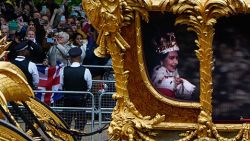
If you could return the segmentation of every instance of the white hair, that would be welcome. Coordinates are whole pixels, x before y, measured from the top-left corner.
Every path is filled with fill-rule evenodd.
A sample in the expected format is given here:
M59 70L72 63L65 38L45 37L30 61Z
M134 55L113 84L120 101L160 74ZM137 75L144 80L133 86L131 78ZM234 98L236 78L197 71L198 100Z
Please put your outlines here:
M65 32L59 32L58 35L59 36L63 37L66 43L69 39L69 34Z

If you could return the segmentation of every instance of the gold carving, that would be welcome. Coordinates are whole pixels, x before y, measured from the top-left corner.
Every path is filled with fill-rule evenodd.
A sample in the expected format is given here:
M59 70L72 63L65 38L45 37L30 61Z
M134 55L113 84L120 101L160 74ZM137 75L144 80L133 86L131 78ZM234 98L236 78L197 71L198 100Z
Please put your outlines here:
M7 36L6 36L0 39L0 58L4 56L1 56L5 50L7 50L11 43L12 42L10 42L6 40Z
M19 125L15 119L11 114L7 107L7 103L5 106L4 102L4 98L7 102L16 101L22 101L29 100L27 99L31 96L34 96L33 92L31 88L28 84L26 80L24 79L24 75L20 69L19 69L14 65L8 62L0 62L0 91L1 93L4 97L3 102L2 100L1 105L6 113L11 119L15 126L21 129L20 125Z
M41 123L45 126L46 130L46 133L54 140L63 140L72 141L74 140L72 136L63 132L59 129L56 128L55 125L59 125L63 127L64 128L66 128L66 126L62 120L49 109L44 105L40 102L34 99L35 98L30 98L29 100L25 102L29 107Z
M173 13L175 13L179 15L176 20L176 24L185 24L189 25L188 30L193 31L197 34L198 39L195 41L200 50L195 51L200 63L200 87L201 85L200 92L200 102L203 108L206 113L211 114L212 106L211 107L212 87L212 71L213 63L212 44L214 33L214 29L213 27L219 17L225 16L229 16L231 14L236 14L242 12L246 12L247 7L244 1L238 0L219 0L191 1L183 1L177 4L176 8L173 9Z
M6 111L8 110L7 106L7 102L2 92L0 90L0 104L5 112ZM4 116L0 111L0 119L3 119L4 117Z
M176 24L185 24L189 25L188 30L196 32L198 38L195 42L200 49L195 52L200 62L200 102L202 109L198 118L198 139L209 137L210 139L214 135L218 140L222 139L219 136L215 126L213 125L211 116L212 110L212 91L213 93L212 84L212 79L213 57L212 44L214 33L214 29L213 27L219 17L245 12L247 11L247 7L244 1L238 0L207 0L203 1L183 1L177 4L176 8L173 8L173 13L179 14L176 20Z
M108 54L107 49L108 42L113 42L109 44L116 44L116 46L121 48L124 51L130 47L120 34L119 31L122 25L122 22L123 18L121 12L122 12L120 8L120 1L118 0L103 0L97 1L91 0L87 0L83 2L83 6L87 13L92 25L98 30L99 34L97 41L97 43L99 47L95 49L94 53L99 57L104 57ZM123 4L126 2L122 3Z
M0 90L4 95L7 101L24 101L28 100L30 96L33 97L34 95L34 94L31 88L28 84L21 70L14 65L8 62L0 62L0 84Z
M153 118L149 116L144 117L136 110L135 106L131 103L129 99L127 87L128 79L128 74L129 72L124 70L124 65L123 54L121 51L121 49L116 47L116 44L108 41L108 50L112 58L114 73L115 71L116 85L116 90L117 92L113 96L114 99L117 99L117 103L112 114L112 120L108 131L111 136L111 138L116 139L123 139L134 140L139 139L148 140L152 140L149 136L154 134L147 129L152 129L152 125L155 125L163 121L164 121L165 117L163 114L163 116L157 115Z
M13 126L7 123L4 123L1 119L0 122L0 140L3 141L31 141L32 139L27 136L21 131Z
M152 129L152 125L155 125L161 122L166 118L163 114L163 116L157 115L153 118L149 116L142 116L136 109L134 105L130 102L128 94L127 86L129 74L128 73L130 72L124 69L124 62L123 55L126 50L130 47L120 34L120 29L123 25L127 25L127 22L131 19L133 19L131 13L127 14L124 21L122 13L123 8L128 10L128 12L130 8L125 1L120 2L119 0L113 0L112 2L109 0L102 0L98 1L88 0L83 1L83 6L90 20L93 25L99 32L99 34L97 42L100 46L95 50L95 54L100 57L105 56L108 52L112 58L113 68L115 73L116 83L116 93L112 97L118 101L114 109L112 116L112 121L108 130L110 135L112 139L120 139L135 140L139 139L146 140L154 140L150 136L154 134L148 129ZM128 1L131 3L134 1ZM139 10L140 7L136 9Z

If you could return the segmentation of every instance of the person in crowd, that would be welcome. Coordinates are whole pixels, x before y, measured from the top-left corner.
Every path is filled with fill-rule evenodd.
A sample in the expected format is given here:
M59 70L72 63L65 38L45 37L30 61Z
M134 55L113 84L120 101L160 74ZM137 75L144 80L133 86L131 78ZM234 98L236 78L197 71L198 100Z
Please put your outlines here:
M1 25L1 37L2 37L6 36L8 39L9 33L9 29L8 25Z
M34 10L32 17L33 15L33 19L40 19L41 17L41 15L39 11L37 9L35 12Z
M0 15L0 23L1 27L3 25L8 25L8 22L5 15Z
M54 1L56 0L42 0L41 3L39 3L37 7L38 7L38 10L43 12L44 8L48 9L50 12L53 12L55 8L59 8L59 5Z
M78 17L75 23L76 25L76 32L80 33L81 35L82 33L83 38L86 38L87 40L87 33L86 33L82 30L82 26L81 26L83 22L83 18L80 17L79 19Z
M55 43L55 45L50 48L47 54L48 57L47 62L45 61L45 64L49 63L48 64L51 66L55 66L59 63L63 63L64 67L65 66L69 65L68 58L68 52L70 48L69 43L68 45L69 35L65 32L59 32L53 37L56 39L53 39Z
M160 55L160 65L158 65L154 67L151 79L154 86L165 96L171 97L174 98L182 98L187 99L191 98L191 96L194 90L195 90L195 86L189 82L185 79L180 77L177 69L178 61L178 54L179 48L176 42L175 36L174 33L166 33L168 34L162 36L158 42L154 41L153 43L156 48L156 52Z
M24 22L24 19L22 15L21 15L17 17L18 29L17 30L23 38L25 37L27 29L28 26L26 22Z
M67 24L70 25L74 23L75 23L75 17L73 16L71 16L67 18Z
M95 48L97 48L96 40L97 34L96 36L97 32L95 29L91 28L89 28L88 31L84 31L86 32L88 36L87 35L88 43L86 49L86 55L83 61L83 64L86 65L106 65L110 58L110 57L101 58L97 57L94 53ZM101 68L90 68L90 70L92 74L93 77L103 75L105 73L105 69Z
M36 29L33 27L29 27L27 30L26 37L26 41L27 39L28 44L30 47L30 54L29 58L32 62L37 63L43 63L43 59L44 60L46 55L45 54L43 51L42 47L41 46L36 40Z
M47 15L43 15L41 18L40 22L39 20L41 26L42 25L43 26L45 31L48 31L50 27L49 22L49 17Z
M11 61L12 60L16 58L16 54L15 47L23 41L23 37L21 33L20 32L16 32L13 39L12 41L11 39L11 43L7 50L10 52L7 54L7 60Z
M24 3L23 6L22 10L23 12L22 16L23 16L24 21L27 22L29 21L31 17L31 12L32 14L34 10L32 6L28 3Z
M73 34L71 46L71 48L77 47L81 49L82 51L81 57L81 61L80 61L82 65L84 59L86 55L86 48L88 43L87 39L84 39L82 34L78 33L74 33L76 34Z
M86 68L80 64L82 51L80 48L76 47L75 48L71 48L69 51L71 66L64 67L60 73L61 78L60 79L60 83L62 86L63 90L68 91L90 91L90 90L92 86L92 77L90 71ZM86 107L87 95L85 94L76 94L68 93L64 95L64 106L67 107ZM87 122L86 117L86 112L83 110L79 110L81 111L74 112L75 122L76 127L75 128L79 130L84 130L84 126L85 126ZM65 121L70 125L72 121L72 117L64 117ZM80 139L80 137L77 138ZM68 114L63 114L66 115Z
M64 31L65 27L67 26L66 19L64 15L62 15L59 22L57 26L58 31Z
M74 33L75 33L70 25L67 25L64 30L64 33L65 31L68 35L69 33L69 37L72 37Z
M37 68L35 64L27 59L28 56L30 55L29 46L27 42L22 42L15 47L16 54L17 52L17 57L13 60L10 62L12 63L22 70L22 71L25 75L29 84L33 89L37 89L37 88L39 81L39 76Z
M75 22L76 26L77 29L81 29L81 27L82 21L81 23L81 18L77 18Z
M8 21L14 20L16 15L15 14L15 9L12 2L8 1L1 1L0 6L0 10L2 15L6 15L4 16L7 22Z
M39 19L31 19L28 23L28 29L33 28L35 28L36 31L39 30L39 32L35 32L35 39L38 44L42 46L43 46L43 40L46 34L46 32L43 27L41 24L40 26Z

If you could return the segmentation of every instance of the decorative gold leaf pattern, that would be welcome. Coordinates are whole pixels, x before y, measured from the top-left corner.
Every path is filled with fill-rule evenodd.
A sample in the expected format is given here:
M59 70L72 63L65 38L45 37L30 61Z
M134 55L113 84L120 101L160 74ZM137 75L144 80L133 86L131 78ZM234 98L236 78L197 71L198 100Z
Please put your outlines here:
M113 62L113 66L115 73L117 93L113 97L117 100L117 104L113 113L112 118L113 118L108 132L111 134L113 139L125 139L132 140L136 139L140 140L153 140L150 136L151 132L147 132L152 128L152 125L160 123L164 118L164 116L156 117L152 119L147 116L142 116L140 113L130 101L127 88L129 72L124 69L124 61L123 57L124 53L129 46L122 39L119 33L121 28L130 24L135 18L134 13L138 13L148 22L148 11L152 10L156 10L164 12L171 12L177 15L176 24L184 24L188 25L188 31L194 31L197 35L197 40L195 41L199 49L195 51L196 55L200 62L200 98L201 110L197 123L196 129L181 140L190 140L196 136L197 136L198 140L206 139L204 140L212 139L214 135L218 139L220 138L212 122L211 115L212 109L211 102L212 102L211 98L213 90L212 87L212 76L213 58L212 43L214 35L214 29L213 27L219 17L245 12L247 9L245 2L241 0L157 0L153 1L147 0L126 0L116 1L112 5L104 4L105 0L99 1L86 0L83 4L93 24L100 33L98 42L100 46L95 52L100 56L110 53ZM199 108L200 105L176 103L168 101L176 106L193 107ZM137 54L141 54L141 44L137 44L139 49ZM143 63L139 65L142 73L144 70ZM120 39L118 41L116 35L119 35ZM148 88L150 84L145 81ZM137 33L136 37L141 40ZM103 27L110 27L104 29ZM147 76L142 75L143 78ZM136 25L137 27L141 25ZM158 122L153 122L155 120ZM140 57L139 60L141 62Z

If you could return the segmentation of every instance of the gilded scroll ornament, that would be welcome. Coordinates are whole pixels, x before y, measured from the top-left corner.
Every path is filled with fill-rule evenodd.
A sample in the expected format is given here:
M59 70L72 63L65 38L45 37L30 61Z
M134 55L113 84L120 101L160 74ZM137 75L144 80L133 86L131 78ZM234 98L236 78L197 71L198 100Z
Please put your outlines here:
M0 39L0 58L5 57L1 55L4 55L3 52L6 51L9 46L10 46L11 42L9 40L8 42L6 38L8 37L6 36Z
M25 102L35 115L41 123L45 126L46 130L46 133L54 140L63 140L72 141L74 140L72 136L66 133L65 133L59 129L58 129L53 125L59 125L63 127L61 128L67 128L60 118L48 108L40 102L32 98L30 98L29 101L27 101Z
M118 0L100 0L96 1L92 0L88 0L84 1L83 6L87 13L92 25L98 30L99 34L97 41L97 44L100 46L94 50L95 54L99 57L104 57L108 54L107 49L107 42L112 42L117 44L117 47L119 47L124 51L130 47L120 34L119 31L122 25L123 18L120 7L120 1Z
M8 110L7 106L7 102L2 92L0 90L0 104L5 112L6 111ZM1 111L0 113L0 119L3 119L4 117L3 113Z
M116 99L117 99L117 103L115 108L112 114L112 120L109 127L108 131L112 139L121 139L134 140L141 139L150 141L154 139L148 137L153 133L148 129L152 129L152 126L164 121L165 117L165 116L156 115L156 117L152 118L149 116L144 117L138 112L133 104L129 100L127 87L128 71L124 71L123 64L124 66L123 54L120 49L115 46L115 44L108 44L108 49L110 53L112 58L113 66L115 72L116 84L116 89L117 91L115 95L112 96Z
M0 140L5 141L31 141L32 139L26 135L21 131L12 125L7 123L2 120L0 120Z

